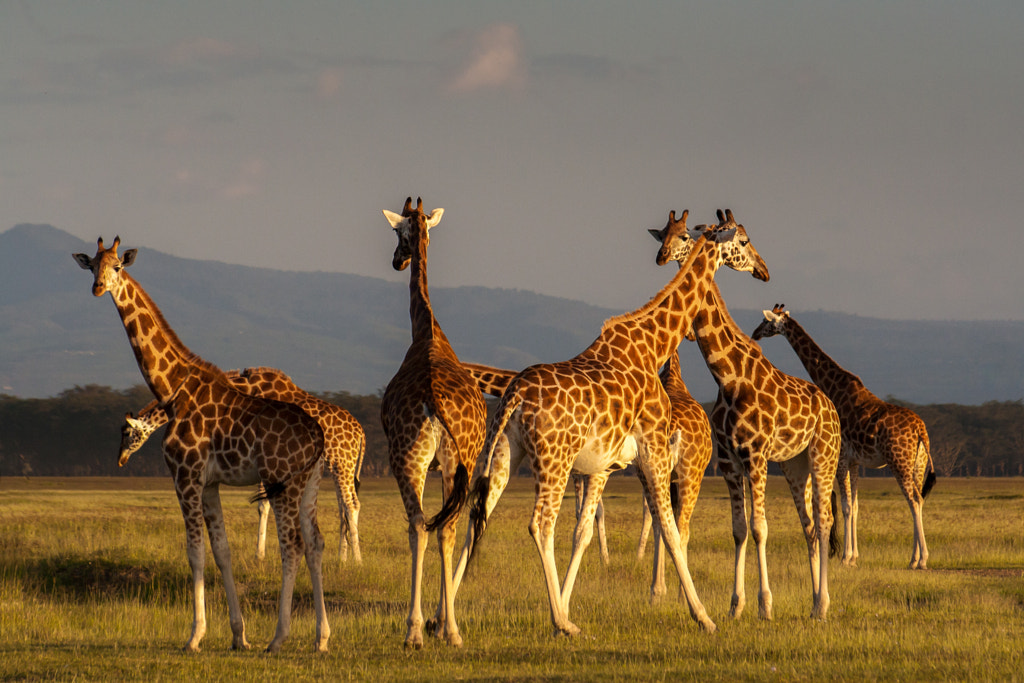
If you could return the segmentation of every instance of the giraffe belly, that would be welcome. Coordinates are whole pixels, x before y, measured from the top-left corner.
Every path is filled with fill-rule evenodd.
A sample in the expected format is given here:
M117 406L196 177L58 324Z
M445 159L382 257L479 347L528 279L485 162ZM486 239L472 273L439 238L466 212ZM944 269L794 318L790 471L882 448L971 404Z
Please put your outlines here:
M609 449L602 440L594 437L589 438L579 452L573 465L573 470L578 473L585 474L595 474L611 469L615 470L622 469L636 458L638 450L636 439L631 435L625 438L617 450Z

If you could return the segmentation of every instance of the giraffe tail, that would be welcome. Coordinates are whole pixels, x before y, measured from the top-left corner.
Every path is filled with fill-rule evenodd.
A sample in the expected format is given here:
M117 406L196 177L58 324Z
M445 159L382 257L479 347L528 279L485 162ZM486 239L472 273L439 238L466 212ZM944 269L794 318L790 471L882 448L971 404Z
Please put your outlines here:
M927 464L927 474L922 486L921 492L922 498L926 498L936 483L936 475L930 451L927 435L919 436L918 445L919 458L923 449L928 459Z
M354 486L356 494L358 495L361 484L360 476L366 449L366 440L365 435L360 440L359 453L353 475L354 479Z
M834 489L831 494L831 509L833 521L829 536L829 557L834 557L840 555L842 550L842 543L838 531L838 525L837 521L838 517L838 497L837 493Z
M425 527L428 532L432 532L450 522L463 508L469 496L469 478L468 471L464 464L460 463L456 469L452 490L444 501L442 508L434 517L427 521Z
M507 391L499 410L492 420L484 450L485 456L482 469L478 466L480 473L473 490L466 544L469 550L467 565L475 555L478 544L486 527L488 515L487 504L490 496L492 464L499 440L502 436L511 416L522 402L522 397L513 391L510 395Z

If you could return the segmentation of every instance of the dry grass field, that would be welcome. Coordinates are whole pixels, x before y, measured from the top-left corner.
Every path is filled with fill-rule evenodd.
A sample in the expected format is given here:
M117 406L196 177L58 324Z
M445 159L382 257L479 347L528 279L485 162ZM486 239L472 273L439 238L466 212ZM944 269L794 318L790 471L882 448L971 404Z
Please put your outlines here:
M806 550L784 481L769 482L769 568L775 600L775 620L761 623L756 617L756 569L748 553L748 610L737 622L728 618L733 552L726 492L720 478L707 478L695 515L689 557L697 590L720 630L710 635L698 631L676 594L677 582L671 574L670 597L652 606L649 601L650 555L638 564L634 555L641 510L637 480L620 476L611 480L606 498L611 565L602 566L595 542L587 552L573 598L572 615L584 634L573 639L552 637L539 559L526 529L533 498L531 480L515 480L497 508L473 570L456 601L465 647L454 650L433 639L420 651L403 651L409 566L407 537L396 486L391 479L367 480L361 490L362 567L337 561L338 516L332 489L322 489L321 525L327 539L325 582L332 633L329 655L312 653L313 623L308 576L304 568L297 586L292 634L280 655L268 656L261 651L274 633L280 567L272 524L266 561L254 560L256 515L247 490L227 489L222 492L251 651L232 652L220 577L208 552L206 579L209 631L200 654L181 652L191 626L191 599L182 520L169 479L0 479L0 680L119 680L350 680L1023 680L1024 672L1024 479L941 479L924 507L932 568L920 573L905 569L911 549L911 524L906 506L892 479L862 479L860 567L830 564L831 611L825 624L809 619L811 596ZM563 507L558 542L560 567L565 568L572 524L571 496ZM427 555L425 613L432 613L437 596L436 546ZM436 508L439 484L432 480L428 500Z

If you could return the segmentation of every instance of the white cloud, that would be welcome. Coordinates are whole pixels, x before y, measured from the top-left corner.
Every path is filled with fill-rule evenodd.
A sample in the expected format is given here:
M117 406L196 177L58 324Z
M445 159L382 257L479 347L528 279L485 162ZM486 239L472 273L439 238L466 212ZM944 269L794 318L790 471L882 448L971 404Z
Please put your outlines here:
M467 92L487 88L517 88L525 85L526 73L523 55L523 45L519 29L515 24L502 23L488 26L477 33L473 39L474 46L472 52L449 87L453 92Z

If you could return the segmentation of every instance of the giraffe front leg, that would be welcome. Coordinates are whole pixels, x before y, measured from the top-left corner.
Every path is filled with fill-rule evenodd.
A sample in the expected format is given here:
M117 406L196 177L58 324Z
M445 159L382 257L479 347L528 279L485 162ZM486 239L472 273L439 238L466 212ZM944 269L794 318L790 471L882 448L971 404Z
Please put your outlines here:
M216 564L222 576L229 613L229 621L233 636L232 649L239 650L247 650L250 646L246 639L244 622L234 581L229 547L225 530L218 485L211 485L204 489L202 495L203 513L210 540L211 548Z
M183 649L188 652L199 652L201 642L206 633L204 570L205 568L205 552L201 503L196 495L194 501L192 498L180 500L186 528L186 536L187 556L192 575L194 617L191 635Z
M840 458L836 476L836 484L844 517L844 534L843 553L841 561L844 566L856 566L856 521L853 507L855 498L853 479L854 474L851 470L845 458Z

